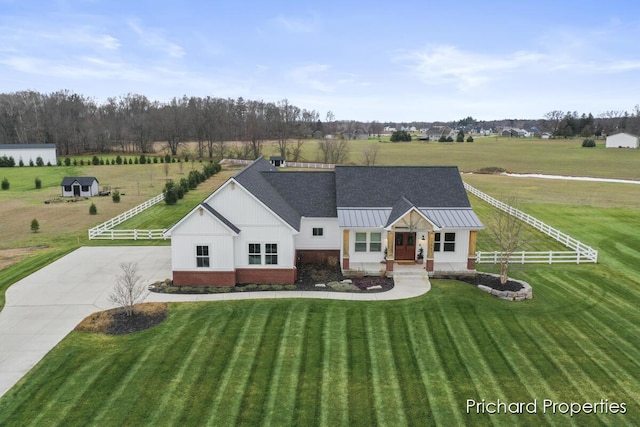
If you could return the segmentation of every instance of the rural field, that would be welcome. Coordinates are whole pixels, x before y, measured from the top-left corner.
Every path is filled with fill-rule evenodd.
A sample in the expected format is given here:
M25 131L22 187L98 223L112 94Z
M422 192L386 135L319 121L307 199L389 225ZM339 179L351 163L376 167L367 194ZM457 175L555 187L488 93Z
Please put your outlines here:
M513 265L510 275L532 284L535 299L519 303L502 301L459 281L433 280L430 293L405 301L367 302L312 300L267 300L171 304L167 321L149 330L119 337L74 331L0 400L0 425L319 425L323 426L422 425L640 425L640 185L531 179L465 173L463 180L500 200L516 199L521 209L599 250L599 264ZM513 171L633 179L640 180L640 150L582 149L578 141L491 140L460 144L416 143L381 144L377 164L456 164L467 173L492 165ZM56 235L15 238L10 247L50 245L50 252L41 252L0 271L0 291L28 273L86 241L86 229L114 215L107 216L81 228L58 241ZM537 403L535 414L492 414L466 410L468 400ZM160 204L126 225L163 228L183 214ZM563 413L564 404L604 402L625 404L626 413ZM226 170L191 192L180 208L184 213L233 172ZM529 230L526 243L533 250L558 249L557 243ZM41 203L30 188L32 176L13 197L28 206ZM485 223L492 214L492 207L470 195L475 210ZM480 232L478 250L496 249L488 232ZM368 141L355 141L351 150L351 162L362 163L356 155ZM158 169L157 182L149 196L159 193L164 174ZM99 176L100 169L94 172L78 167L77 174ZM494 266L480 265L479 270L494 271ZM86 203L81 216L89 217ZM542 406L546 399L557 407ZM140 165L142 177L150 173Z

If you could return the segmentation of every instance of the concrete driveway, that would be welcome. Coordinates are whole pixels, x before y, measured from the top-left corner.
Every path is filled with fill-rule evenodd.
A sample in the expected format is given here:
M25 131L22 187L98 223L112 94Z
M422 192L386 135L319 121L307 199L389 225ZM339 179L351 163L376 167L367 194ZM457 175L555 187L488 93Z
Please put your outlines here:
M82 247L11 286L6 293L6 304L0 315L0 397L14 385L71 331L86 317L92 313L114 307L108 298L116 282L116 276L121 274L119 263L124 262L137 262L143 282L148 284L171 277L170 247L127 246L123 247ZM366 294L315 291L257 292L219 294L187 295L147 293L144 301L182 302L193 301L213 301L264 298L317 298L366 301L392 300L416 297L430 291L430 283L424 271L397 271L394 276L395 284L393 289L387 292Z
M114 287L116 276L121 274L120 262L138 262L141 277L147 283L171 277L170 246L157 247L129 246L125 247L82 247L11 286L6 293L6 305L0 313L0 397L4 394L70 332L80 321L93 312L113 308L113 304L108 301L108 296Z

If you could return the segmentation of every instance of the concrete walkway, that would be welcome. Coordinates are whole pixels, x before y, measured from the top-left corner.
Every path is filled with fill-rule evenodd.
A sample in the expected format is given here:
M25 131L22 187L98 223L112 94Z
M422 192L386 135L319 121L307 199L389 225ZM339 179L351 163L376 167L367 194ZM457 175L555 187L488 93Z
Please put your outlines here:
M115 283L115 277L121 273L119 266L120 262L136 262L144 282L148 284L171 277L170 247L127 246L123 247L83 247L47 266L13 285L7 290L5 307L0 313L0 398L88 315L94 312L114 308L108 297ZM261 291L241 293L189 295L147 293L145 302L178 302L234 300L268 298L317 298L347 300L394 300L415 297L428 292L430 288L428 278L409 273L405 275L399 274L395 277L395 287L389 292L363 294L315 291L292 291L270 292Z

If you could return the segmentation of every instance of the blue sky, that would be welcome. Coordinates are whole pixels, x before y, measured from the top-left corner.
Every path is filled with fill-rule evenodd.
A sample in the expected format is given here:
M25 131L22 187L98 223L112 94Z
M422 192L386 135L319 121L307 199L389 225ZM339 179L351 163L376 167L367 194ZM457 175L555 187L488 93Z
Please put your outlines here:
M458 120L470 115L477 119L542 118L547 111L558 110L598 114L611 110L632 110L640 101L640 4L637 0L583 1L548 0L422 1L242 1L52 0L46 1L0 0L0 93L31 89L47 93L65 88L103 102L106 98L134 92L163 102L182 95L274 100L287 99L298 107L318 110L322 118L330 109L337 119L400 121Z

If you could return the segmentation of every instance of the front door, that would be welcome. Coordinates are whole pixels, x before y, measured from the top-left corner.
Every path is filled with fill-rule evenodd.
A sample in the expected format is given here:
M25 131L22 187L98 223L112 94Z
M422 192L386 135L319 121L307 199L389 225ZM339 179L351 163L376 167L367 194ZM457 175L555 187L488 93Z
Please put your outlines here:
M396 232L395 237L395 260L415 260L415 240L416 234L409 232Z
M79 197L81 194L80 189L81 191L80 185L75 185L74 184L73 189L74 196Z

